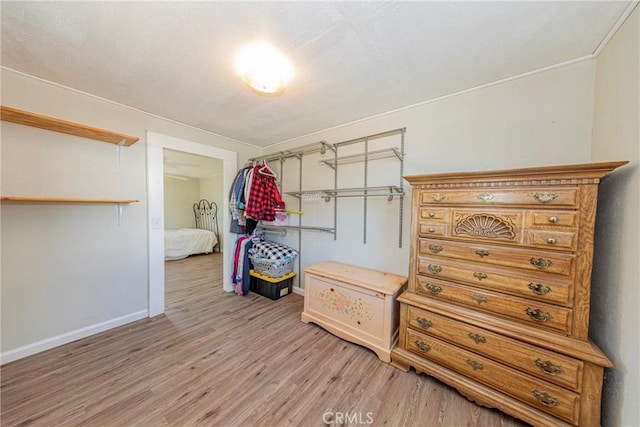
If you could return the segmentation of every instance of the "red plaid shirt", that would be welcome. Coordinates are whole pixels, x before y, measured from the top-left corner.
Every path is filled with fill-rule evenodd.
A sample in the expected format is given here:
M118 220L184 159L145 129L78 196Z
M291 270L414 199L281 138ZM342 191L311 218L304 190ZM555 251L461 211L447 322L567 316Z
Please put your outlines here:
M261 170L265 169L265 166L258 166L254 168L249 195L245 208L245 216L258 220L272 221L275 220L275 207L284 208L285 204L281 197L274 177L260 173Z

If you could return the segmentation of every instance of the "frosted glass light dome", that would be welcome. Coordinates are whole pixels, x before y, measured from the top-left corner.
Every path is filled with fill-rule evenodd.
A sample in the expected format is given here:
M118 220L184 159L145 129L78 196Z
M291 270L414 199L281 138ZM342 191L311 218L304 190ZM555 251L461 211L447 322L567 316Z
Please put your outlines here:
M271 46L265 43L259 43L246 46L239 51L236 57L236 68L246 84L260 93L270 95L278 95L284 92L286 86L292 76L293 72L291 63L289 59Z

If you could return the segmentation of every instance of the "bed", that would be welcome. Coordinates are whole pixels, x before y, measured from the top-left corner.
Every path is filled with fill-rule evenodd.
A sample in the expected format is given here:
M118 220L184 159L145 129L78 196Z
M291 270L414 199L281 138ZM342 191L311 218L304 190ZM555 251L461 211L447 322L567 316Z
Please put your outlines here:
M186 228L174 230L165 230L165 260L175 260L185 258L191 255L214 252L215 250L220 251L217 215L217 206L215 202L210 202L207 200L203 199L193 205L196 228Z

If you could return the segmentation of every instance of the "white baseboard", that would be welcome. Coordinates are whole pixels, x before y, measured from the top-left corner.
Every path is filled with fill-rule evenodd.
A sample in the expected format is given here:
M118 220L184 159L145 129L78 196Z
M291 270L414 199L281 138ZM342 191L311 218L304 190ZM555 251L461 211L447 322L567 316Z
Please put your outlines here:
M140 311L102 322L59 335L3 352L0 355L0 363L1 365L65 344L129 323L148 317L148 310L145 309Z
M293 286L292 289L292 293L304 296L304 289L303 289L299 287Z

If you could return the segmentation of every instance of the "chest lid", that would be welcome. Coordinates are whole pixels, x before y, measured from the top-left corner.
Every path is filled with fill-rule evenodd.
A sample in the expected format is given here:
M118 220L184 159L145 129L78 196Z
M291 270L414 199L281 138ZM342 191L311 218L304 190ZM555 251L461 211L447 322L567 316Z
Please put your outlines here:
M332 279L357 286L374 291L390 295L396 294L407 282L407 277L384 272L341 263L335 262L325 262L306 267L304 272Z

